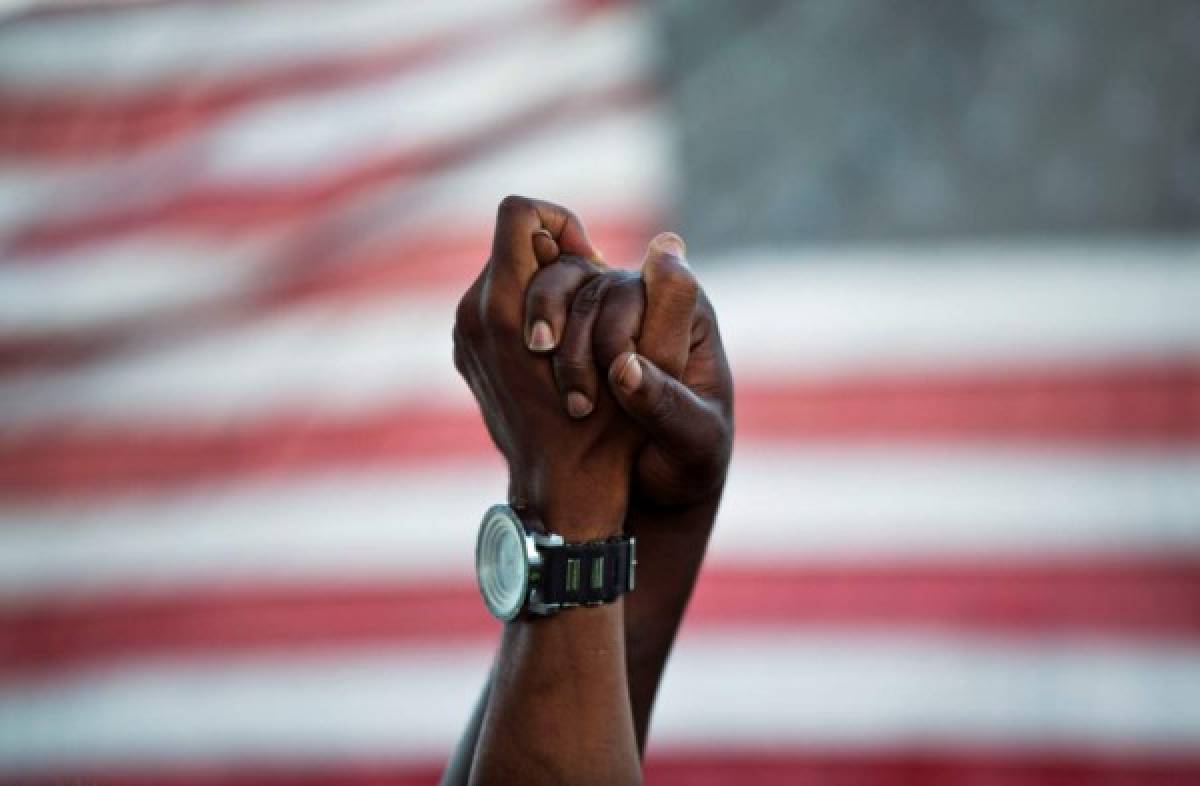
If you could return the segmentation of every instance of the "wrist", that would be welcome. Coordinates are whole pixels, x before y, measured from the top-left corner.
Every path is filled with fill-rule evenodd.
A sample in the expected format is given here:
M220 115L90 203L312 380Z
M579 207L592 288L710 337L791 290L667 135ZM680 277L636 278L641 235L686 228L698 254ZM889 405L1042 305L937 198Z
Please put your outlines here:
M567 473L545 473L521 483L510 483L510 489L523 489L524 493L509 493L515 507L520 507L539 520L546 531L561 535L569 542L583 542L603 539L622 534L629 501L629 469L616 466L590 466Z

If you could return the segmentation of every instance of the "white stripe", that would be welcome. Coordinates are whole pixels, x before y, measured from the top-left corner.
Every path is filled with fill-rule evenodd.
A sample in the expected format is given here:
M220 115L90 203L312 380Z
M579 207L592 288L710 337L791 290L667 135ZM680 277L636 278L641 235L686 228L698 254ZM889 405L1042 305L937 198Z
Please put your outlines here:
M143 425L169 423L192 414L213 422L253 414L267 416L282 406L348 412L387 401L452 399L464 404L468 401L466 385L454 379L445 301L425 301L415 295L376 299L350 309L338 304L271 315L248 328L205 330L179 341L157 342L73 370L31 373L0 381L0 397L5 400L0 423L46 422L80 413L95 419ZM339 337L359 337L339 346Z
M667 670L655 718L657 742L698 744L728 742L734 745L806 744L837 746L904 742L943 745L1077 746L1094 749L1117 744L1151 748L1187 748L1200 742L1200 651L1187 647L1130 648L1108 641L978 640L925 636L821 632L787 635L727 631L723 635L685 638Z
M166 315L205 303L227 300L254 290L254 284L269 281L264 277L279 274L270 264L283 246L277 233L262 233L255 236L203 242L184 237L140 236L128 241L91 245L85 251L40 258L13 258L0 265L0 330L9 338L50 333L60 330L94 328L112 322L158 314Z
M491 45L477 46L442 64L336 91L285 97L258 102L216 124L131 156L88 163L13 162L0 177L0 226L16 227L51 215L59 221L166 201L180 193L206 189L235 189L244 185L285 187L351 170L370 160L402 152L421 152L453 145L456 141L476 138L526 111L571 94L640 84L649 72L649 34L635 10L619 9L598 15L586 23L565 24L553 14L531 20L515 33L497 37Z
M735 460L710 551L716 561L905 559L944 556L1093 554L1200 549L1200 454L1063 455L958 449L872 449L842 447L801 451L744 450ZM12 501L0 508L0 591L8 595L84 591L91 588L204 584L233 578L251 580L380 576L470 576L477 522L487 506L505 497L505 475L497 461L445 466L441 471L408 469L280 480L232 487L201 487L185 492L23 505Z
M436 3L399 3L392 0L358 0L351 6L321 2L268 2L161 4L106 13L53 16L25 21L0 30L0 71L8 82L35 89L76 89L98 86L125 91L156 86L173 79L215 79L242 76L247 72L392 47L436 37L474 23L503 25L522 24L565 7L565 3L536 0L504 0L481 5L471 0L441 0Z
M211 173L215 179L288 180L317 176L318 172L344 170L361 151L418 150L454 143L458 139L475 137L530 109L573 93L639 84L649 73L649 43L634 12L618 8L583 24L546 24L534 19L512 37L499 37L493 46L472 48L468 55L436 68L425 69L377 84L304 100L277 102L241 116L214 135L215 150L221 151Z
M736 378L744 385L760 379L847 372L947 370L1117 360L1174 353L1194 354L1200 342L1200 265L1192 264L1191 251L1147 247L1127 253L980 247L960 250L952 258L925 262L919 250L869 259L834 253L797 265L744 263L700 273L716 306ZM11 428L72 418L144 424L155 421L206 421L263 417L283 407L341 411L412 398L449 396L465 402L465 387L452 368L450 336L457 291L440 298L405 296L373 299L349 309L339 303L303 307L176 344L109 359L102 364L63 371L34 373L0 382L0 423ZM10 306L27 318L36 318L14 295ZM515 172L517 160L496 164ZM634 128L630 139L645 138Z
M903 447L878 448L837 446L796 450L754 448L753 444L739 448L732 467L727 496L713 540L714 552L746 559L773 559L781 549L798 556L812 555L847 559L938 554L1063 553L1084 550L1122 552L1127 550L1189 548L1200 546L1200 483L1200 454L1128 450L1118 454L989 448Z
M522 139L466 166L441 172L434 178L367 193L294 229L292 238L282 237L279 230L253 232L248 239L233 241L209 232L150 230L132 238L86 245L69 251L12 258L0 265L0 330L17 335L88 327L99 321L169 308L231 292L246 279L246 267L258 262L280 264L284 249L295 249L303 231L321 239L321 228L355 224L356 230L339 233L363 245L399 240L443 226L489 237L497 202L508 192L536 195L603 217L656 214L671 186L670 160L663 116L655 109L636 109L536 129ZM324 309L301 311L298 318L284 317L289 324L302 327L306 320L340 323L351 332L357 330L354 316L337 307L334 318ZM480 265L487 255L486 243L477 250ZM213 340L229 340L229 334L218 334ZM406 320L403 307L394 316ZM352 343L360 343L368 337L360 334ZM187 348L179 355L186 366ZM444 264L447 260L430 260L428 264ZM442 303L453 304L450 292ZM171 275L179 276L172 288ZM447 316L438 317L439 328Z
M1200 242L1129 241L1085 242L922 245L860 250L804 250L732 253L701 269L701 278L715 305L735 372L744 365L754 370L781 366L806 372L875 369L920 369L1119 357L1126 355L1197 352L1200 336Z
M907 744L951 750L982 745L1034 749L1059 746L1101 752L1112 747L1167 754L1200 744L1200 650L1184 647L1133 647L1099 640L1002 641L866 632L792 635L736 634L684 638L672 658L655 713L652 737L656 746L714 746L724 751L784 744L855 748ZM461 732L487 669L487 651L433 648L166 664L90 675L46 684L0 687L0 759L9 772L88 764L248 758L301 760L445 756Z

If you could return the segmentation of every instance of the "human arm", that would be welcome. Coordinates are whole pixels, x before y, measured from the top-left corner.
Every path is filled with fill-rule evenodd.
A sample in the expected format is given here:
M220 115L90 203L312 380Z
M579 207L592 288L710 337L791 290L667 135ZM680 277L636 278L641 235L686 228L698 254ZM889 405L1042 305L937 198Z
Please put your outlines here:
M701 564L723 488L732 438L732 382L712 306L683 260L683 244L653 242L643 263L641 278L605 271L581 231L534 237L541 266L526 291L525 340L538 353L560 349L570 322L580 323L573 310L580 289L601 274L621 280L604 299L586 331L572 330L564 351L555 352L556 381L563 409L569 412L568 394L580 386L593 398L603 383L629 414L638 414L650 440L641 442L626 519L626 532L637 536L643 568L638 575L638 590L624 599L627 680L639 751L643 753L654 697ZM441 781L447 786L467 784L491 678ZM646 383L636 395L615 387L617 376L634 348L642 355L637 367ZM609 370L609 379L597 380L596 368ZM540 331L533 330L538 319L546 323Z
M552 237L556 244L587 244L581 225L566 210L544 203L510 197L500 205L491 259L458 306L455 329L455 364L474 394L489 431L509 466L509 503L533 529L543 526L573 542L602 539L622 532L628 499L628 486L637 444L636 433L610 396L597 396L592 419L572 420L560 408L549 364L525 350L522 335L523 292L538 268L534 236ZM640 771L625 669L623 601L603 606L572 609L544 619L521 617L506 623L478 724L467 729L478 734L476 743L460 745L461 754L448 771L473 783L640 783ZM602 301L604 284L596 285L595 303Z
M685 261L685 249L679 237L666 233L653 239L643 260L640 279L628 279L611 289L590 335L583 341L572 327L570 275L547 266L536 275L527 294L527 335L539 319L551 327L560 396L569 412L568 397L573 390L591 398L605 386L642 432L626 521L626 533L637 536L641 569L638 590L626 599L625 620L627 675L640 753L644 753L654 698L701 566L722 493L731 451L733 431L733 384L712 305ZM599 272L600 276L622 277L621 273ZM635 375L637 387L625 384ZM629 352L638 354L631 364Z

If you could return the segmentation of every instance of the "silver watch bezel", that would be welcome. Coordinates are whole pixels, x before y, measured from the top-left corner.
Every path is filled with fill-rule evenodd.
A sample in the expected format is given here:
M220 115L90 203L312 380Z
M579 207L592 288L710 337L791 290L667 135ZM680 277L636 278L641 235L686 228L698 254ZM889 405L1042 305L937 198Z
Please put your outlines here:
M563 546L565 541L560 534L529 533L514 509L505 504L497 504L488 509L482 520L476 544L476 577L480 593L489 612L498 619L505 622L515 619L524 611L538 615L549 615L559 610L561 604L544 602L541 591L541 573L544 563L540 548ZM496 559L496 554L484 555L485 544L496 541L492 534L498 528L513 528L523 545L523 587L518 596L519 602L509 606L502 606L494 596L490 594L485 581L486 573L484 560L488 558Z

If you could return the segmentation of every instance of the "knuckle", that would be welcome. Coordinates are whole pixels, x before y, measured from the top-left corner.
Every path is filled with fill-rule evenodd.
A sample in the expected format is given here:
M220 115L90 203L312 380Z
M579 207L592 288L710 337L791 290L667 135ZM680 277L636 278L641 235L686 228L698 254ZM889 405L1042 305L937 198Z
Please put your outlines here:
M573 210L564 207L558 206L558 209L561 213L567 224L582 225L577 215Z
M732 433L730 424L713 413L711 417L699 417L691 418L675 443L673 450L676 460L686 469L689 476L698 480L706 478L716 479L723 477L730 462L732 450Z
M573 299L570 310L572 316L579 317L586 316L596 311L600 302L600 298L594 290L582 291Z
M604 298L606 287L606 279L602 276L594 279L582 288L576 295L571 304L571 314L577 316L586 316L595 312Z
M697 465L704 467L719 467L727 465L731 453L733 437L733 425L731 420L723 415L719 407L712 402L706 400L702 401L701 410L693 420L692 443L695 447L693 459Z
M561 305L562 297L558 294L545 287L536 286L530 288L527 296L528 300L527 307L530 313L530 317L544 316L558 309Z
M510 217L520 215L527 213L533 209L533 202L529 198L513 194L504 197L500 202L498 206L497 213L498 217Z
M619 324L628 324L632 322L639 322L644 308L645 298L643 282L635 276L630 278L621 279L611 288L604 307L605 314L610 316L612 322Z
M477 299L473 295L473 291L468 291L460 300L456 309L455 322L453 330L453 335L456 343L464 343L470 339L477 336L479 332L479 315Z
M501 298L489 297L484 302L484 323L486 327L486 332L505 336L518 333L518 320L514 312L512 305Z
M714 478L719 478L724 476L729 466L732 455L732 430L729 424L722 419L717 419L709 434L699 444L703 447L700 457L698 455L697 474Z
M602 367L607 367L623 352L635 349L635 344L640 332L643 310L643 302L639 282L633 282L633 286L626 283L611 288L601 308L593 334L593 344L598 364Z
M699 444L706 447L705 452L707 463L718 466L727 465L730 457L733 434L732 424L716 412L711 412L713 416L701 419Z
M633 349L633 342L631 337L605 331L598 331L595 336L594 347L597 365L601 368L608 368L623 352Z
M711 343L715 344L717 354L721 357L720 363L727 366L723 356L717 316L714 306L704 290L700 289L697 302L693 311L691 348L694 349L706 343Z
M678 393L672 385L666 384L665 380L660 380L654 390L650 392L651 398L647 415L651 420L660 424L668 424L676 417L679 410Z
M673 263L659 266L654 277L654 283L665 292L669 292L680 299L693 299L698 296L699 286L698 281L690 270L677 264Z
M452 332L452 356L455 368L462 377L466 378L468 374L468 358L474 339L465 334L461 326L457 322Z
M560 376L566 379L577 380L590 378L592 370L592 364L587 358L571 355L556 355L554 363L556 370Z
M456 328L466 322L472 307L474 299L472 296L472 291L468 290L459 300L456 308L455 315Z

